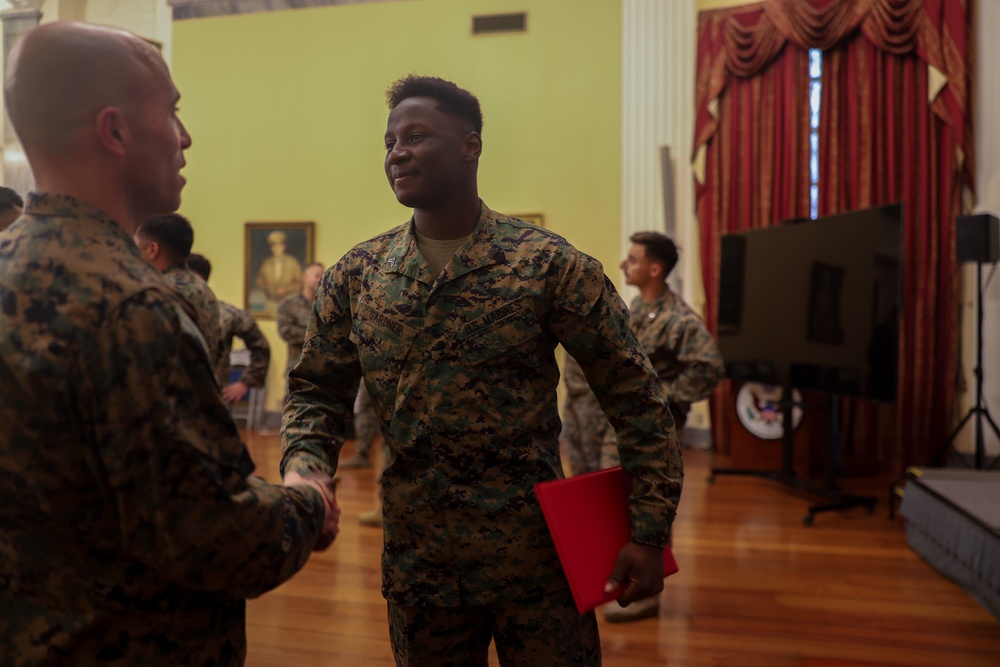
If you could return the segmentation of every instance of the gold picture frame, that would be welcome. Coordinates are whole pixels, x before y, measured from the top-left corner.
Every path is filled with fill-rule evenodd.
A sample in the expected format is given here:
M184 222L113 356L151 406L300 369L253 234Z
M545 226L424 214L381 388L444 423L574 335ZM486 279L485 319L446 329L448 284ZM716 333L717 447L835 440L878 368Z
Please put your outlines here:
M255 317L262 319L271 319L275 317L278 303L284 298L301 290L303 269L314 261L314 245L315 223L311 221L297 222L245 222L245 236L244 249L245 259L244 282L245 310Z
M544 214L540 213L526 213L524 214L513 214L513 217L529 222L539 227L545 228L544 219Z

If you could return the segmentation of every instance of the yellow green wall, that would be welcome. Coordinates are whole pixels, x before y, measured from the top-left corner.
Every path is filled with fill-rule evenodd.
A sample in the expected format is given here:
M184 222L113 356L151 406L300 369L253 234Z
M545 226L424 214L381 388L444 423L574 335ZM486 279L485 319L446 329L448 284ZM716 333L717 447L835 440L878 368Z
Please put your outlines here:
M404 0L182 21L173 24L173 73L181 95L181 116L192 136L181 212L191 219L196 231L195 250L209 257L214 266L210 284L221 299L242 306L244 269L243 231L245 221L316 221L316 258L329 266L353 245L408 219L409 211L397 203L384 177L382 140L387 114L383 92L392 81L411 72L448 78L478 95L484 110L484 151L480 166L480 194L491 208L508 213L544 213L546 225L601 261L616 281L619 258L621 121L621 6L619 0L419 0ZM528 11L527 34L471 36L471 15ZM267 409L280 409L286 353L273 321L260 323L273 346Z

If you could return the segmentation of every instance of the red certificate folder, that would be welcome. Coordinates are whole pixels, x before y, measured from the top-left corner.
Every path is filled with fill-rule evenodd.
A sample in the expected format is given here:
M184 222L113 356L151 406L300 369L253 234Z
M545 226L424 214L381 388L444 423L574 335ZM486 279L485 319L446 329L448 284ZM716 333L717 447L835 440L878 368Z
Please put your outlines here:
M583 474L570 478L536 484L534 488L579 612L584 613L618 597L622 591L616 590L609 594L604 593L604 586L614 567L621 548L631 540L631 522L628 500L631 489L631 481L623 469L618 467ZM664 549L664 576L672 575L679 570L669 546Z

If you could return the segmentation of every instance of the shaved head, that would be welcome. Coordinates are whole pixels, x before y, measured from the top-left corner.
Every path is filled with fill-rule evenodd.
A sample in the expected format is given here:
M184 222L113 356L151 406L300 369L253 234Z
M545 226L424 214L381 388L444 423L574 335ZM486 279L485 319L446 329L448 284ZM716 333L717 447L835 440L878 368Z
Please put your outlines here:
M177 210L185 180L181 172L186 163L184 152L192 142L178 115L179 92L174 85L165 62L153 46L129 32L107 27L75 22L57 22L36 27L19 40L10 53L4 84L7 110L30 165L39 191L71 196L100 208L131 234L149 216Z
M102 109L113 106L129 113L163 78L170 79L165 64L156 49L133 34L108 27L72 22L57 22L40 26L24 36L11 51L4 83L5 103L14 128L26 152L50 152L64 149L72 143L78 132L92 125Z

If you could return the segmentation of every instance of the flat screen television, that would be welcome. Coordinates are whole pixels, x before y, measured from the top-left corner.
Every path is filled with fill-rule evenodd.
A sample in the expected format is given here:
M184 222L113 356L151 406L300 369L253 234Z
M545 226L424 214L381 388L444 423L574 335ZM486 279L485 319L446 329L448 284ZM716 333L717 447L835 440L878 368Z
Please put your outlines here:
M896 396L901 274L902 205L898 203L811 220L793 221L767 228L725 235L721 240L721 262L718 302L718 343L730 378L880 401L894 401Z

